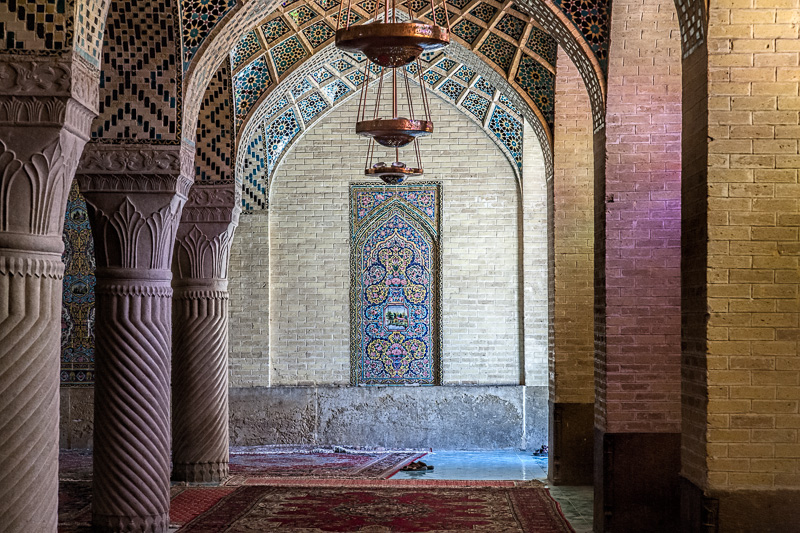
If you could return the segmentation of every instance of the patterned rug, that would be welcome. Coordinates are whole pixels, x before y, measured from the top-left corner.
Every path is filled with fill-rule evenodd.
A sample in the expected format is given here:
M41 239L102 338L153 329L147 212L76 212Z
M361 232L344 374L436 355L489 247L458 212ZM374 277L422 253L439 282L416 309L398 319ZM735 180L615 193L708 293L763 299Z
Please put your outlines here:
M255 449L234 449L230 455L230 477L224 485L230 486L270 484L277 479L286 478L364 479L387 479L408 464L424 456L426 452L412 451L369 451L338 448L328 450L316 448L283 448L259 447Z
M460 531L481 531L495 533L566 533L574 531L563 516L559 506L540 483L528 482L524 486L502 487L439 488L435 487L395 487L245 486L219 498L215 504L179 529L179 533L206 533L260 531L279 531L287 533L346 532L381 533L398 532L450 533ZM196 487L192 492L208 490Z

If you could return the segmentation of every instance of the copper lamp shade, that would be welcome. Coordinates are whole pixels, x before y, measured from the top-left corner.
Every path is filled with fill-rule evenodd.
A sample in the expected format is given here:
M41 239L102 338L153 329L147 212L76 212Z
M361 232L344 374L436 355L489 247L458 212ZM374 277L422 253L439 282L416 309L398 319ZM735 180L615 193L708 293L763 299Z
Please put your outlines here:
M377 21L367 24L338 29L336 33L335 43L338 48L346 51L363 53L373 62L383 67L398 67L406 65L417 59L423 52L437 50L449 44L449 29L440 26L418 22L397 22L389 23Z
M381 119L361 121L356 123L356 133L362 136L373 138L378 144L387 147L402 147L408 145L416 138L429 135L433 132L433 122L422 120L412 120L404 118L395 118L393 119Z

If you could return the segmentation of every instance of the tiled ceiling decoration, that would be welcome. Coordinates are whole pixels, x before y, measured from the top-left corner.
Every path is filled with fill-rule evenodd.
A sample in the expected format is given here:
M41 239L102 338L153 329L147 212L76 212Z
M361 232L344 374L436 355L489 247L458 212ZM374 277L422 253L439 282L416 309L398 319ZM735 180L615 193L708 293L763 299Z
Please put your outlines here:
M238 0L181 0L181 13L183 49L183 67L186 71L199 48L226 14L236 6Z
M290 146L309 128L335 106L356 93L365 78L363 58L357 58L329 46L276 87L262 103L247 123L240 139L240 148L237 163L237 172L243 184L242 206L244 210L255 210L267 208L271 178L282 157ZM447 50L457 54L449 55L442 52L423 55L421 62L424 78L434 93L461 110L470 118L481 126L513 163L519 178L522 165L522 145L523 117L540 123L529 109L526 114L519 110L527 104L502 78L484 64L482 74L478 72L476 65L467 65L457 57L460 45L453 45ZM546 137L541 129L537 134L545 152L550 154ZM483 76L497 76L491 83ZM320 77L320 72L328 73Z
M548 138L552 138L553 101L556 43L538 23L515 7L511 1L482 0L478 1L452 0L447 2L453 40L473 52L502 77L520 96L543 123L542 127ZM286 2L268 16L233 49L231 57L235 77L247 76L248 62L263 61L273 76L260 92L255 87L244 94L236 93L237 127L245 123L272 91L306 61L333 42L340 5L339 0L317 0L306 2ZM352 3L351 25L369 21L376 6L376 0L366 0ZM430 20L430 1L409 0L402 5L411 7L413 19ZM456 93L454 84L463 85L472 81L466 72L462 72L445 86L451 95ZM363 73L353 71L343 78L353 88L363 83ZM330 72L341 72L349 68L348 62L353 63L348 56L331 65ZM431 87L442 83L442 73L428 71L425 80ZM451 58L451 65L436 65L450 77L455 64ZM234 81L235 89L243 84ZM407 18L409 14L401 12L401 17Z

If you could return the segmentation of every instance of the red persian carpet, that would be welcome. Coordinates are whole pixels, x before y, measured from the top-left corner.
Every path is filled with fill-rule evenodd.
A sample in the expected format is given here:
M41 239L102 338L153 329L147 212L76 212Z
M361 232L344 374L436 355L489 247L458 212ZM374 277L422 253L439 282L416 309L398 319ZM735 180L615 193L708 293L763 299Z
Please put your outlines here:
M297 533L334 532L355 532L374 533L407 532L448 533L462 531L481 531L495 533L565 533L574 531L563 516L558 505L541 485L534 484L512 487L411 487L371 486L357 487L348 483L348 487L300 486L244 486L222 496L204 512L181 527L179 533L208 533L253 531ZM193 488L186 490L193 492L218 489ZM199 499L187 493L186 501ZM177 497L173 502L173 512L177 512Z
M262 484L270 484L277 478L291 477L337 479L387 479L408 464L424 456L426 452L408 451L355 451L311 449L295 448L291 450L282 450L269 447L260 447L244 451L232 451L230 457L230 477L224 485L231 486Z

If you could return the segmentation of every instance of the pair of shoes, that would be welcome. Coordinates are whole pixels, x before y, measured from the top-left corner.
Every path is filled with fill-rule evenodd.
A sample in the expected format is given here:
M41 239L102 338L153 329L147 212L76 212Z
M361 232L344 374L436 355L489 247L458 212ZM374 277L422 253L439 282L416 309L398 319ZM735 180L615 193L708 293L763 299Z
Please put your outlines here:
M427 465L426 463L420 461L416 461L409 464L401 469L403 471L414 471L433 470L435 466L431 465Z

